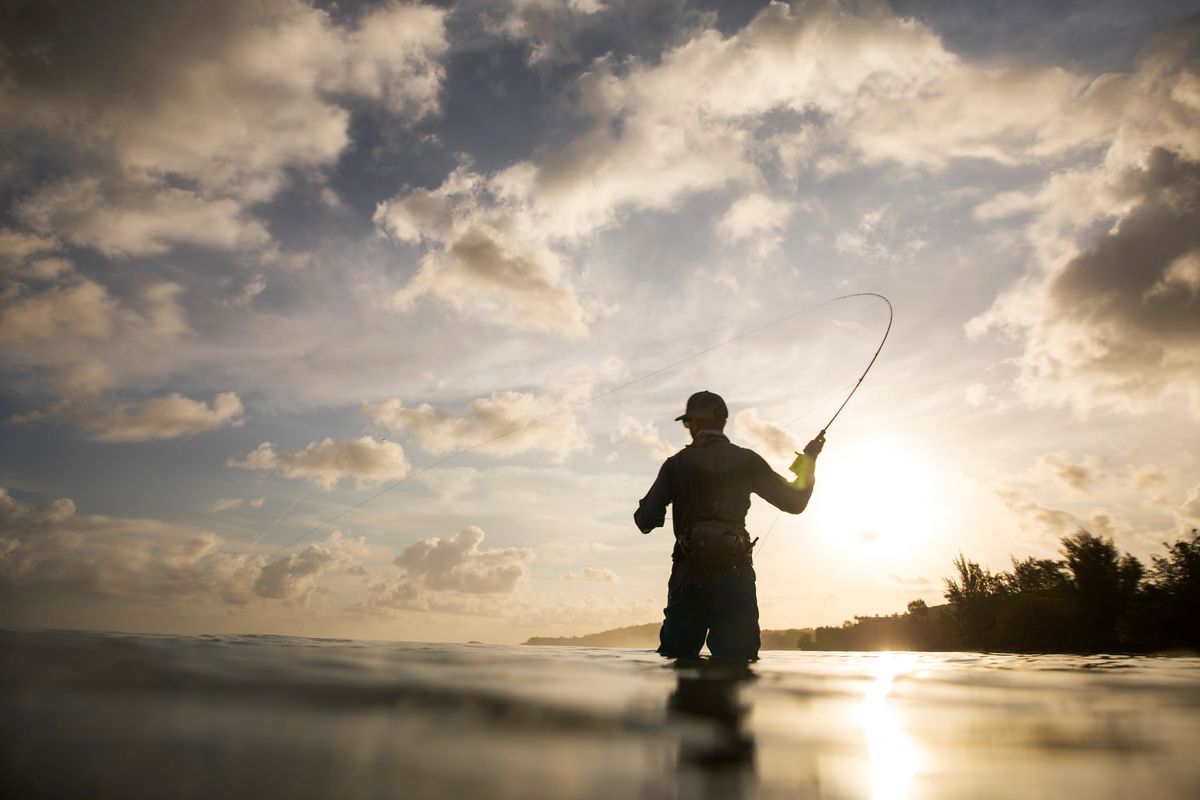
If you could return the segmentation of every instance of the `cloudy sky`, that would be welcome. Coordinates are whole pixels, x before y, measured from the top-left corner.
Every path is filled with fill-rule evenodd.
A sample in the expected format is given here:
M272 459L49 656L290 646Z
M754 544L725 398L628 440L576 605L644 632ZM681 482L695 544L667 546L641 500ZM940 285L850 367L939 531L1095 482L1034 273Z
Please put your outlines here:
M671 535L639 535L630 518L662 460L687 440L675 417L689 392L710 388L729 400L732 440L758 449L780 472L835 409L883 335L887 308L872 297L820 304L846 292L885 292L896 306L895 328L874 372L831 431L810 510L782 518L758 500L751 512L765 627L835 624L855 614L895 612L917 596L934 603L959 551L997 570L1013 555L1054 556L1058 537L1085 526L1145 560L1200 519L1200 2L744 2L608 0L473 0L436 4L257 0L55 2L4 0L0 33L0 625L171 631L240 631L426 640L507 642L661 619ZM796 317L587 404L587 400L772 320ZM566 408L546 421L490 442L495 436Z

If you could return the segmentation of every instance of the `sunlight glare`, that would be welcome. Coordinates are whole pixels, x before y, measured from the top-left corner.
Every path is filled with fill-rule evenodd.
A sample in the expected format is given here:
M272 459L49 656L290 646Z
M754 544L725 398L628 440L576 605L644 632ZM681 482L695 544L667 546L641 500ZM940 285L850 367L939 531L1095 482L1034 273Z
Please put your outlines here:
M823 512L833 520L831 528L842 539L860 544L877 545L903 545L926 538L934 522L936 509L931 469L913 452L892 441L877 439L856 441L842 450L832 449L820 466L817 479Z
M912 779L918 769L918 753L913 741L901 725L896 715L887 702L895 677L915 669L916 657L908 654L882 653L878 661L875 672L875 680L866 691L861 712L861 721L866 738L870 762L871 796L874 800L900 800L906 796Z

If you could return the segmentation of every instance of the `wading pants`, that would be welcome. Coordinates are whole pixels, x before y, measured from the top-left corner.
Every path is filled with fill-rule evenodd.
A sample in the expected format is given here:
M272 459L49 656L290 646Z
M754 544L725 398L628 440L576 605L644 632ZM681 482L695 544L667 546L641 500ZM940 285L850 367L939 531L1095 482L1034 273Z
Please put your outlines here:
M747 660L756 660L760 643L760 634L754 577L731 576L704 583L683 584L673 574L668 586L668 600L660 633L659 655L674 658L692 658L698 655L706 640L711 653L714 657Z

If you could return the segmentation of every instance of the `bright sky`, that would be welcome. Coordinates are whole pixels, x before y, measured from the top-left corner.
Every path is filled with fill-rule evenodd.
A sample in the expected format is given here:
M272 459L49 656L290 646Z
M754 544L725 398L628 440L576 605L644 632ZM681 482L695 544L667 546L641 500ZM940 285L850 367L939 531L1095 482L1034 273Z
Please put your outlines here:
M881 291L895 303L896 325L876 368L830 432L809 511L792 518L756 501L748 522L759 537L758 584L764 627L836 624L855 614L899 612L914 597L936 604L958 552L1000 570L1011 556L1054 556L1059 537L1083 526L1144 559L1200 520L1200 2L1048 2L742 3L624 0L519 0L431 5L290 0L52 3L5 3L0 33L0 626L290 633L396 639L510 642L662 619L671 534L639 535L630 517L664 457L687 441L675 418L691 391L713 389L730 403L732 440L760 451L780 473L838 405L883 335L887 308L871 297L816 305L846 292ZM808 313L426 472L301 539L306 532L431 463L781 316Z

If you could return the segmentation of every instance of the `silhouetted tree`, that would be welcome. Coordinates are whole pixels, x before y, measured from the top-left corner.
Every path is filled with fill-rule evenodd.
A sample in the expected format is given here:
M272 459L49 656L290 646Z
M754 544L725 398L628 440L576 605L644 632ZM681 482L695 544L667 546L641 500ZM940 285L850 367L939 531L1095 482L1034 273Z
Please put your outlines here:
M1166 556L1154 556L1149 573L1135 556L1120 553L1110 539L1081 530L1060 540L1063 559L1012 558L1012 571L994 574L961 554L953 561L957 576L945 580L947 605L931 608L921 599L911 601L904 615L857 617L839 627L821 627L799 643L803 649L848 650L915 649L925 650L998 649L1019 652L1063 652L1098 651L1147 652L1184 647L1200 650L1200 529L1166 547Z
M1151 601L1159 623L1168 630L1169 646L1183 646L1200 650L1200 529L1193 529L1188 537L1180 539L1171 545L1164 544L1168 551L1165 557L1152 557L1153 566L1149 576L1149 588L1153 597Z
M1092 651L1118 648L1117 622L1131 607L1139 585L1143 569L1139 561L1132 556L1119 554L1111 539L1096 536L1085 530L1081 530L1061 540L1066 567L1070 574L1075 603L1075 643L1083 649Z
M953 608L960 638L964 646L973 649L987 649L1001 600L1005 592L1003 582L975 562L969 561L960 553L954 564L958 574L958 580L946 579L946 590L944 595Z
M1041 593L1062 592L1068 588L1070 581L1060 562L1049 559L1040 559L1029 557L1021 561L1011 558L1013 568L1011 573L1002 573L1000 578L1009 594Z

